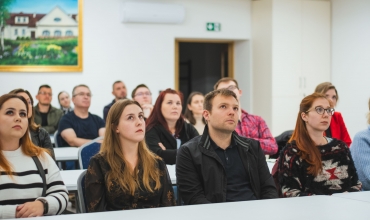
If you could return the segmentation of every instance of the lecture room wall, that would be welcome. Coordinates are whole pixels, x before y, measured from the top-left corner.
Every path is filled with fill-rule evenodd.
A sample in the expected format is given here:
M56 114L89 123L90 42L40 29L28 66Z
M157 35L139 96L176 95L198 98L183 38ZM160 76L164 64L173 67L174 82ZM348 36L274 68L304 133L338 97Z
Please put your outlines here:
M24 88L28 90L35 96L40 84L49 84L53 89L53 96L52 105L59 107L56 95L63 90L70 92L75 85L83 83L89 85L93 94L90 112L102 116L103 107L115 98L111 95L112 83L117 80L124 80L128 89L128 98L135 86L141 83L147 84L156 98L158 91L167 88L174 88L174 52L175 38L231 39L244 41L250 38L250 0L157 0L157 2L184 4L186 11L185 23L179 25L157 24L131 24L122 23L120 19L120 8L123 0L111 0L107 1L97 0L85 0L83 12L83 72L75 73L0 73L0 94L4 94L15 88ZM206 32L206 22L220 22L222 26L222 32ZM241 64L236 73L237 78L243 80L243 73L248 66ZM237 48L235 53L246 53Z

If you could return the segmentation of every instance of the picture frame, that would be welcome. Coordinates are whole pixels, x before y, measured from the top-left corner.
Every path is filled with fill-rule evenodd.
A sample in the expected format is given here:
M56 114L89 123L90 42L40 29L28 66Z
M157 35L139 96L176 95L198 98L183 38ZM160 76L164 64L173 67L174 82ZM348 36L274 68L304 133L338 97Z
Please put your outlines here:
M82 72L83 68L83 32L83 0L14 0L2 0L0 3L0 72Z

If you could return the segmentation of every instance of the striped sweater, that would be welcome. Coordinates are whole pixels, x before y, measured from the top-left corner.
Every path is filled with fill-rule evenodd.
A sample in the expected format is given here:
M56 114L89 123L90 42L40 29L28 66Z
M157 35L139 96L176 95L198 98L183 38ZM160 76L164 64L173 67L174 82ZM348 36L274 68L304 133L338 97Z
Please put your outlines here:
M368 191L370 190L370 126L365 130L361 131L356 134L353 140L353 142L350 149L352 154L352 155L357 171L360 180L363 184L363 190Z
M47 199L49 207L47 215L52 215L61 214L66 208L68 201L68 192L63 182L57 166L53 159L46 153L44 157L39 158L45 172L47 185L46 197L42 197L43 182L35 163L31 157L24 155L20 147L14 151L2 151L3 154L11 164L14 175L11 177L8 175L0 168L0 219L5 218L15 218L16 208L17 206L25 203L34 201L39 198Z

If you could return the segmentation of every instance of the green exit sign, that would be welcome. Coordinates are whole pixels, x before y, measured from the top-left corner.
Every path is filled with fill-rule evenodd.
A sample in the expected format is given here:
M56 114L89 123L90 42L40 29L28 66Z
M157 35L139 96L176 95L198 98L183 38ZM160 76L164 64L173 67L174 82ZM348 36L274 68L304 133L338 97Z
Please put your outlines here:
M221 31L221 25L220 23L216 23L208 22L206 26L207 31L213 31L217 32Z

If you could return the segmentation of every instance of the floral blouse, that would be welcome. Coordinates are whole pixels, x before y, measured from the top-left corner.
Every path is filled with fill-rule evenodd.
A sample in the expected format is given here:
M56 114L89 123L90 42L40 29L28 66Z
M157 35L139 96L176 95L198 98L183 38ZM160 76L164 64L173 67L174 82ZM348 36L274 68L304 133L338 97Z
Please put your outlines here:
M119 187L118 183L114 181L110 183L106 182L108 172L110 168L105 158L100 153L91 158L90 163L85 178L85 189L87 209L88 212L94 212L132 209L149 208L171 206L176 205L170 178L165 164L161 159L157 159L157 167L161 172L160 180L161 182L161 188L152 193L146 190L142 183L142 168L139 164L138 170L139 174L139 182L140 186L133 195L124 191ZM112 184L110 191L108 191L108 184ZM151 187L155 185L155 183L151 183ZM124 168L124 164L122 164L123 170Z

